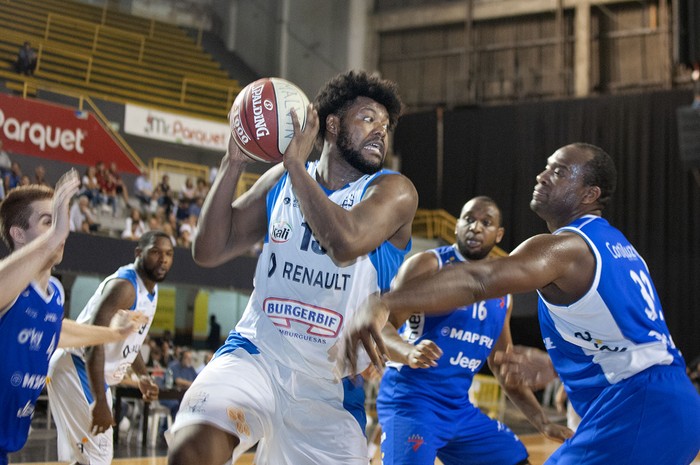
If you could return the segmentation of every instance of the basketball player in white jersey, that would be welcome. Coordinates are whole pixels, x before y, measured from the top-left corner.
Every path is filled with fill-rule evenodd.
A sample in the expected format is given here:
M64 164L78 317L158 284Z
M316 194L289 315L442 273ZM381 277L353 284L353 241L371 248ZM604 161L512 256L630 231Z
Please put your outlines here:
M368 295L386 290L410 246L411 226L418 200L414 185L403 175L382 169L388 142L388 133L396 124L402 107L394 84L363 72L348 72L330 80L317 96L303 131L293 112L295 133L280 165L272 167L242 197L234 198L237 183L249 160L232 140L203 208L193 252L197 263L212 267L245 253L260 240L265 240L255 275L255 288L241 321L186 393L172 429L174 436L169 453L169 464L220 464L238 457L257 442L256 465L367 465L363 388L346 379L351 374L340 367L343 350L338 345L347 318ZM323 145L319 161L306 162L317 139Z
M71 197L78 191L79 179L75 171L71 171L57 182L55 191L45 186L32 185L15 188L9 193L0 206L0 232L11 253L0 261L0 351L4 358L0 368L0 465L8 464L8 453L21 449L26 442L36 401L45 385L49 359L57 347L65 347L96 344L123 339L134 329L130 321L122 320L119 328L113 329L78 324L63 318L64 294L62 284L51 275L52 267L62 261L64 244L69 232L69 220L68 207Z
M157 284L165 279L173 261L173 247L169 237L161 231L148 231L141 236L137 244L134 262L120 268L101 283L78 317L76 321L101 325L107 324L118 309L138 310L147 317L147 321L124 341L86 349L57 350L51 359L49 369L48 393L57 428L58 459L62 461L68 461L85 465L107 465L111 463L113 454L113 442L112 427L115 423L112 414L112 400L109 387L120 383L130 365L139 377L139 387L146 401L156 400L158 396L158 387L149 374L139 351L153 320L157 305L158 289Z
M507 257L497 260L453 265L384 296L357 312L346 355L353 361L354 347L361 340L377 363L385 347L376 331L384 324L389 313L401 315L417 312L436 312L509 293L538 291L540 327L547 352L581 421L575 433L548 459L547 464L584 464L688 465L700 450L700 397L685 372L685 363L669 333L658 297L645 262L623 234L600 216L615 190L616 172L612 158L599 147L578 143L562 147L549 157L545 169L537 177L530 207L544 220L552 233L535 236L525 241ZM503 373L512 385L522 378L525 384L535 384L537 376L543 379L542 370L527 368L534 355L517 353L512 364L507 351L494 358L504 364Z

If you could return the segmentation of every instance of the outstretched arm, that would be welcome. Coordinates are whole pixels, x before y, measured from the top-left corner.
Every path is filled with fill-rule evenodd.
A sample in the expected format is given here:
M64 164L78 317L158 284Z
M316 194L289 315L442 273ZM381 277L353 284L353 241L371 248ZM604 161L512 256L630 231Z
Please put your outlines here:
M4 314L14 302L18 295L42 272L53 266L56 259L56 255L62 248L70 231L69 203L73 195L77 192L80 182L76 170L70 170L58 181L54 194L52 208L52 217L46 219L51 221L51 227L45 232L29 243L14 251L4 259L0 261L0 317Z
M354 366L357 346L362 344L375 365L381 366L383 357L388 353L379 333L390 315L403 319L419 311L429 314L438 314L460 306L468 305L478 301L499 297L511 293L522 293L552 285L568 291L580 285L581 270L576 265L592 256L584 241L575 235L557 235L543 234L529 239L516 248L509 256L496 260L484 260L477 262L455 264L414 282L409 286L387 293L379 299L369 299L348 321L345 336L346 357L351 367Z
M488 359L489 368L505 391L507 395L535 428L541 433L550 439L558 442L562 442L572 436L573 432L567 427L550 422L547 416L530 388L522 384L512 385L505 384L504 376L500 370L503 364L495 362L495 352L499 351L504 351L508 348L512 347L512 340L510 328L510 319L512 312L512 298L511 303L508 308L506 318L503 329Z
M119 310L114 316L111 321L109 327L105 327L85 324L81 324L69 319L63 319L58 348L78 347L82 347L119 341L125 339L131 333L138 330L141 326L147 322L147 318L142 312L123 310Z
M403 325L406 319L392 314L381 332L384 339L390 360L415 368L426 368L437 365L436 361L442 355L442 351L433 341L424 340L415 345L406 342L399 335L396 329ZM438 268L437 256L430 252L422 252L411 257L404 262L399 269L393 285L393 289L399 289L405 286L407 282L435 272Z

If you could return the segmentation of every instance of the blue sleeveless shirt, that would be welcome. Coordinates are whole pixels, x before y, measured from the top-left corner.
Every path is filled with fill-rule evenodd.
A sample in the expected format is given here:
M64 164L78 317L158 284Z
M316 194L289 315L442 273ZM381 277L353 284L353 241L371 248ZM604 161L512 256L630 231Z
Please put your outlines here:
M593 283L585 295L575 303L565 306L553 305L539 295L539 320L544 344L576 410L582 416L605 388L655 365L673 365L685 368L685 363L668 330L659 298L650 276L646 263L622 233L601 217L586 215L553 233L572 232L585 239L596 260L596 268Z
M20 450L26 442L36 401L45 385L49 359L57 346L62 323L64 298L63 289L59 281L51 276L49 283L49 291L48 295L33 282L20 294L10 308L0 319L0 352L4 360L0 364L0 390L2 394L0 405L0 454Z
M468 402L468 392L474 376L482 368L500 335L512 297L508 295L500 298L492 299L457 308L445 315L427 316L421 313L412 315L399 330L403 339L409 343L416 344L424 339L432 340L444 351L436 367L413 369L402 364L388 363L380 388L380 397L413 400L419 390L422 396L440 399L442 403L452 404L461 408ZM455 245L439 247L430 251L436 255L440 268L451 263L466 261Z

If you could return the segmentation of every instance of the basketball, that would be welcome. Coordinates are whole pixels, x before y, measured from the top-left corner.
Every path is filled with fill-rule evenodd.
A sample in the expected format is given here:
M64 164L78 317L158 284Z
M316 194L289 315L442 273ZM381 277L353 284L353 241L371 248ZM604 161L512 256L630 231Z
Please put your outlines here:
M304 92L292 83L284 79L272 77L260 79L249 84L236 96L229 115L229 119L232 135L237 145L246 155L255 160L270 163L279 163L294 134L294 130L290 110L295 108L302 130L305 126L307 109L309 101Z

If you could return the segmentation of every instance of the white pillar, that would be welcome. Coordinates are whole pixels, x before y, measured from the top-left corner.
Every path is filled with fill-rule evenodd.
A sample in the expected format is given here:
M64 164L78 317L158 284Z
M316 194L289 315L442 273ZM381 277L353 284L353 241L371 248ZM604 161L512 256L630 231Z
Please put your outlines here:
M580 97L589 95L590 90L591 72L591 9L589 1L577 3L575 10L575 33L574 90L575 96Z
M289 34L290 1L291 0L282 0L280 8L281 8L280 35L279 58L279 71L278 76L284 78L288 77Z
M348 29L347 54L347 69L366 69L367 66L365 54L367 42L368 18L370 12L371 4L370 0L350 0L348 3Z

